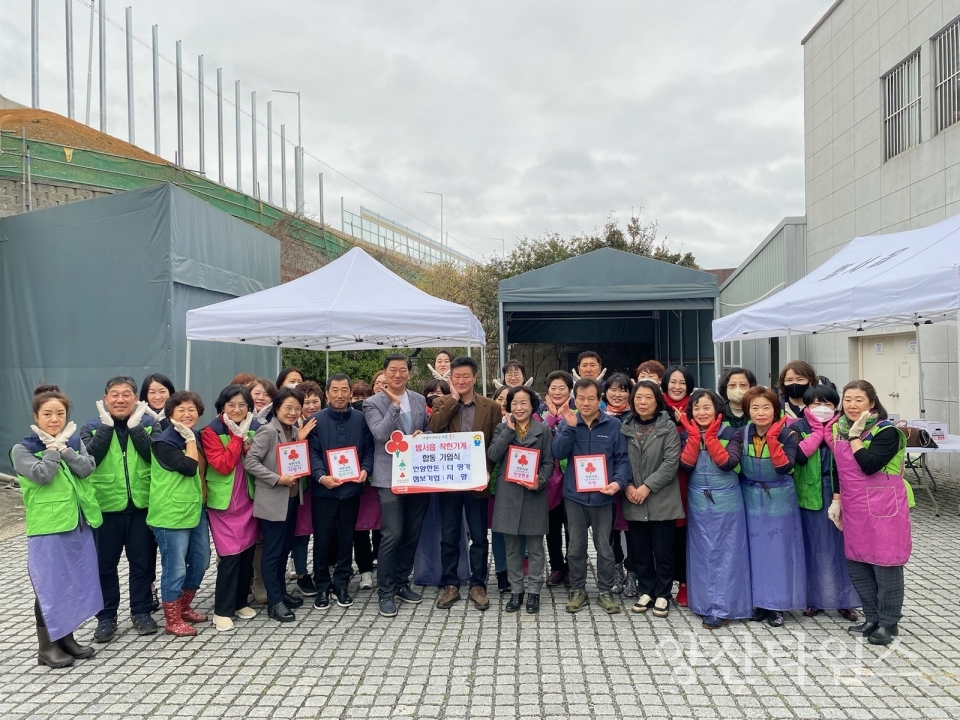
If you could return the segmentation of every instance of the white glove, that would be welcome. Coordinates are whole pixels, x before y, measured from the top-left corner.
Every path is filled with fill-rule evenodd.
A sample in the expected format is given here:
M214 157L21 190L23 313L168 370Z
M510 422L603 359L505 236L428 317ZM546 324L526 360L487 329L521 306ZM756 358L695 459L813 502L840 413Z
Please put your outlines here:
M35 425L30 425L31 429L35 432L42 443L49 449L56 449L57 438L41 430Z
M62 453L67 449L67 443L76 431L76 424L71 420L65 427L54 439L57 450Z
M868 412L864 412L859 417L850 428L848 432L848 438L852 440L860 437L862 434L868 421L876 417L876 416Z
M229 418L224 415L223 419L224 423L230 432L234 435L238 437L243 437L239 426Z
M162 409L159 413L155 411L148 405L145 410L145 414L153 418L155 422L159 421L163 414Z
M196 442L196 438L191 428L186 427L185 425L178 421L172 420L171 424L186 442Z
M248 412L245 418L239 426L240 435L242 439L246 440L254 418L253 414L250 412Z
M97 400L96 405L100 418L101 423L105 426L110 427L114 427L114 422L112 417L106 409L102 400Z
M133 412L127 420L127 428L133 428L141 424L142 419L144 415L149 408L148 403L144 401L141 401L137 403Z
M259 420L264 421L272 409L272 402L264 406L261 410L256 413L255 417Z
M842 530L842 517L840 501L834 498L828 509L828 518L834 523L838 530Z

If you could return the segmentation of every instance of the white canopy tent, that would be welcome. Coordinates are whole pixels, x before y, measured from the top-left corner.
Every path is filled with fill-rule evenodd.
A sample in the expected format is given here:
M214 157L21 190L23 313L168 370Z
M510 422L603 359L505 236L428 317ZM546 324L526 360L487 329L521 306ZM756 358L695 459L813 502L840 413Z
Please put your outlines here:
M917 328L919 356L919 325L945 321L957 321L960 307L960 214L931 226L892 234L857 237L835 255L800 280L774 295L712 323L714 343L738 340L784 336L790 337L791 333L851 332L892 326L913 325ZM921 411L923 401L921 369Z
M191 341L200 340L328 351L328 373L330 351L451 346L471 348L486 345L485 334L480 322L467 307L431 296L390 271L361 249L353 248L335 261L303 277L262 291L189 311L186 318L187 351L186 381L189 388ZM486 389L486 353L481 353L484 393Z

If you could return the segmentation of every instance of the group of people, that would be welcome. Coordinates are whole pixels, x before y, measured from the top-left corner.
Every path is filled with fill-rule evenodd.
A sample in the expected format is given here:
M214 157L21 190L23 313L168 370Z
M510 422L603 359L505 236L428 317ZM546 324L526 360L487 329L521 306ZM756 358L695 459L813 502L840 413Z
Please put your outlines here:
M786 611L836 611L853 623L861 606L866 619L848 629L875 644L888 644L897 635L903 600L903 567L911 554L910 489L903 477L905 438L888 419L871 383L853 380L840 391L802 360L785 365L775 388L759 386L750 369L726 368L717 391L697 388L688 368L646 360L632 373L606 374L597 352L581 352L575 371L549 373L543 399L532 387L522 363L511 359L502 369L503 382L490 399L476 392L478 365L471 357L438 352L422 394L407 388L412 367L409 356L389 355L370 384L334 373L322 388L294 368L285 368L275 382L246 373L235 378L216 397L214 419L200 431L204 402L194 391L176 390L167 376L152 374L141 383L125 375L108 379L96 418L77 431L68 397L54 385L35 389L32 431L10 451L23 493L41 665L63 667L95 653L72 636L79 624L96 615L95 642L109 642L117 633L120 596L118 565L123 552L129 561L129 604L134 628L143 635L159 632L153 613L163 609L166 633L189 637L209 617L192 606L211 559L210 536L217 554L213 623L219 632L257 616L253 604L266 603L268 617L284 624L309 597L317 610L353 604L349 588L355 560L361 589L377 589L379 613L388 618L423 599L411 577L432 495L439 509L438 545L439 575L438 609L459 604L463 561L468 567L468 599L479 611L488 609L487 581L491 548L499 591L510 594L503 611L538 613L543 585L569 587L565 610L576 614L587 604L587 545L590 534L596 554L597 603L607 613L621 613L619 594L636 599L630 610L666 618L672 600L699 615L711 631L742 618L783 626ZM489 483L484 490L394 494L388 441L397 430L406 435L470 431L484 435ZM309 476L285 474L277 446L306 441L310 458ZM523 484L508 475L508 454L536 450L535 480ZM338 451L351 451L359 466L359 477L343 480L329 463ZM297 590L288 591L287 561L292 556ZM312 534L313 573L305 567Z

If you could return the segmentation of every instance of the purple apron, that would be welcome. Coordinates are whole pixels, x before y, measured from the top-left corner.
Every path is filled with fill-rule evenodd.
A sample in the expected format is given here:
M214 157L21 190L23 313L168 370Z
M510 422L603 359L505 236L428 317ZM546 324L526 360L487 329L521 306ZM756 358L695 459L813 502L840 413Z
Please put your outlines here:
M381 523L381 510L377 488L367 485L364 489L360 502L360 506L357 521L355 527L355 531L364 531L379 530Z
M853 455L849 442L834 438L834 454L840 479L842 522L846 557L851 560L881 566L899 566L907 564L912 550L911 527L905 486L902 474L893 475L881 472L865 476Z
M777 473L770 458L750 457L746 449L741 459L741 485L748 529L752 596L755 607L777 611L806 608L806 574L800 514L793 477Z
M696 466L690 475L687 496L687 555L688 601L690 610L698 615L732 619L751 618L753 608L750 577L750 560L743 498L736 473L720 471L706 450L701 450Z

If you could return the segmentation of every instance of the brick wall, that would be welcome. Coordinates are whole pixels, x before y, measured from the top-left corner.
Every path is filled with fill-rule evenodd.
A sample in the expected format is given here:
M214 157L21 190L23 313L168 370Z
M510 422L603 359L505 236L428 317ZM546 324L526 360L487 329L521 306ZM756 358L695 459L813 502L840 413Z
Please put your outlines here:
M33 182L32 187L32 203L33 209L40 209L93 198L113 194L115 190L65 184L61 183L55 184ZM0 179L0 217L22 213L24 188L18 180Z

